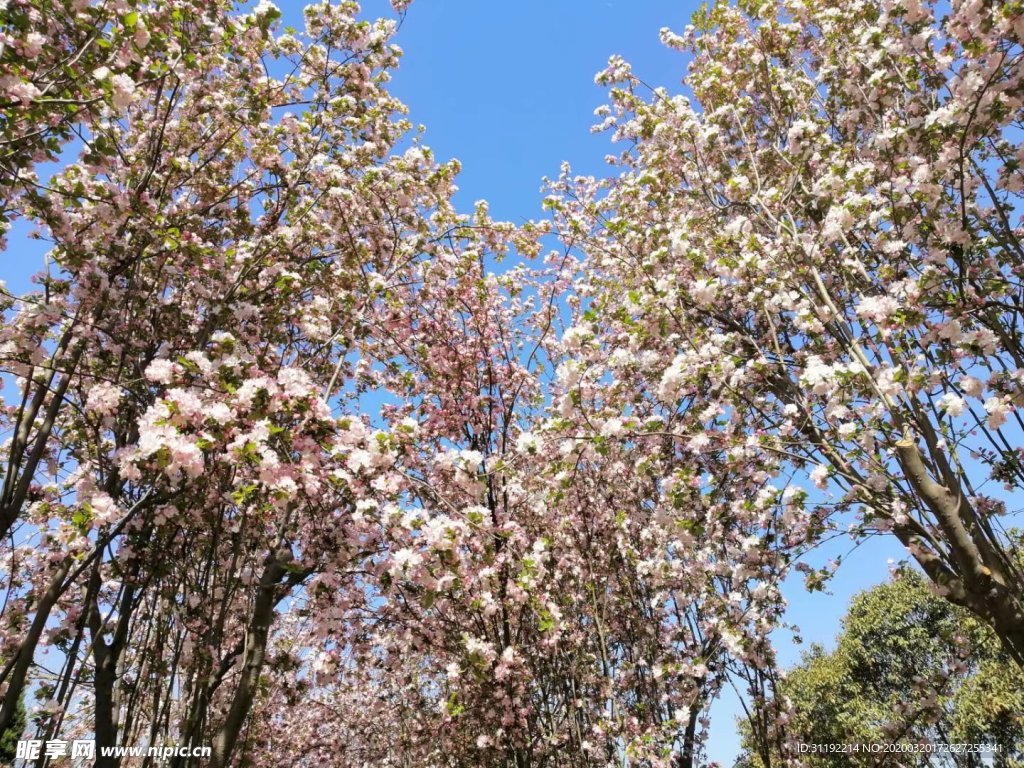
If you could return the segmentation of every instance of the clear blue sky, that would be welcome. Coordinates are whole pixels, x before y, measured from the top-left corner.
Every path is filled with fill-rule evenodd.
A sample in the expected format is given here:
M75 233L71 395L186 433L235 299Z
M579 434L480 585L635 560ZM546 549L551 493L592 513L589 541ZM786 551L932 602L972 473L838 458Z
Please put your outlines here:
M590 135L594 109L604 102L604 90L592 82L613 52L625 56L651 84L675 85L683 77L685 57L659 45L658 32L663 25L681 30L699 4L694 0L525 0L492 3L485 0L414 0L396 40L406 53L391 90L409 106L412 121L426 125L425 141L440 159L456 157L463 163L458 202L468 208L476 199L488 198L493 217L512 221L541 217L539 187L543 176L557 177L561 161L568 159L579 172L601 173L604 155L611 151L608 135ZM387 15L387 0L371 0L363 5L366 15Z
M594 109L605 101L605 92L592 81L612 53L620 53L646 82L676 90L685 71L686 58L659 45L658 32L663 25L681 31L699 3L694 0L518 0L512 3L486 0L414 0L397 38L406 53L391 90L409 106L411 121L426 125L424 141L440 159L458 158L463 165L457 202L467 213L476 199L488 199L494 218L515 221L541 217L541 178L558 174L561 161L568 160L579 173L604 173L604 156L613 150L607 134L590 135ZM832 586L833 595L806 595L797 581L788 592L792 620L802 625L804 641L831 644L851 594L887 578L887 557L903 558L902 550L889 540L866 545L846 562ZM39 268L44 245L26 240L24 227L16 227L7 252L0 254L0 276L14 292L28 289L28 276ZM714 707L710 757L730 766L737 750L732 716L739 710L730 696ZM277 0L287 23L301 28L302 0ZM393 16L387 0L369 0L363 5L366 17ZM782 656L788 663L797 660L800 649L783 640ZM848 541L825 550L820 560L848 550Z

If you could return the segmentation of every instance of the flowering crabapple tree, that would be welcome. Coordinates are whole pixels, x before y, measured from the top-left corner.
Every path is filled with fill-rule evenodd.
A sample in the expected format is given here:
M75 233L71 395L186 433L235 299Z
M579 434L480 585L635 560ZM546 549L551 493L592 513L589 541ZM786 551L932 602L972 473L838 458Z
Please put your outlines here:
M120 111L141 98L143 90L198 70L195 51L214 42L218 25L232 5L226 2L142 2L135 0L105 3L79 2L68 0L8 0L3 6L3 20L0 32L0 150L0 223L4 230L20 210L19 196L44 192L32 170L39 162L59 160L63 146L101 118L111 106Z
M661 495L656 479L669 463L648 461L638 473L632 448L572 437L568 423L544 422L545 371L578 358L577 348L555 343L559 299L575 269L563 252L528 270L525 264L494 275L487 264L512 245L520 255L537 252L535 230L512 231L488 221L483 210L400 290L393 291L395 314L386 325L393 365L370 369L365 386L386 388L395 404L386 408L402 487L357 501L358 515L379 521L383 553L364 569L363 584L377 595L372 609L353 603L342 619L323 621L333 589L310 588L309 601L275 640L283 659L254 715L252 754L301 753L312 764L338 759L384 766L597 766L636 760L652 766L696 766L707 726L706 709L737 659L771 668L774 657L765 635L776 624L781 603L772 575L783 570L750 529L722 534L717 498L702 499L682 481L685 456L675 463L677 488ZM360 466L371 461L371 455L354 451L349 460ZM767 507L774 494L764 492L756 504Z
M707 709L725 685L753 670L759 670L751 704L769 704L777 665L769 634L779 627L783 606L779 585L789 572L789 562L813 537L818 523L803 510L798 494L776 484L777 465L765 462L757 447L739 436L727 452L708 451L704 432L689 432L698 407L706 420L717 415L717 406L701 406L689 398L677 403L646 395L658 389L661 371L649 367L655 352L633 344L629 336L653 330L652 344L664 344L666 354L679 339L617 311L616 348L602 340L601 297L610 296L583 262L569 302L574 322L562 335L551 410L540 433L560 448L551 466L557 481L554 497L562 502L591 600L600 585L607 603L584 608L599 628L597 650L613 683L642 685L635 710L658 726L651 751L636 753L655 765L697 766L709 725ZM574 237L563 232L571 251Z
M25 691L36 697L32 721L45 739L95 735L98 747L124 744L209 743L216 767L236 762L266 665L271 629L315 575L333 584L337 602L358 602L365 594L352 573L379 547L370 524L354 516L356 496L395 487L399 476L387 473L388 436L371 432L349 403L359 350L369 359L391 284L399 284L436 237L432 218L446 220L454 166L439 166L415 143L400 153L394 146L408 129L401 106L384 89L399 52L388 40L395 23L359 21L355 3L310 5L303 33L279 33L277 9L265 2L246 13L205 5L202 14L169 2L175 14L145 16L145 6L122 4L126 27L148 24L161 47L106 25L99 46L146 76L87 97L90 107L64 116L81 144L81 157L42 182L32 169L36 151L7 158L20 164L10 196L19 214L53 244L36 292L7 299L2 358L14 386L5 401L3 572L5 599L0 620L0 729L9 724ZM30 93L4 125L13 137L31 135L34 105ZM52 31L51 17L15 2L28 18L24 39ZM78 2L77 15L59 18L88 27L99 11ZM372 457L357 476L350 467L354 450ZM80 77L105 82L111 73L93 70ZM98 756L97 765L115 766L120 758ZM12 49L28 56L21 37Z
M1021 320L1024 268L1020 218L1024 10L1016 3L869 0L847 3L789 0L777 4L715 4L681 35L663 30L664 43L693 55L685 82L695 100L644 86L622 59L613 58L598 80L613 87L601 126L630 147L614 159L622 173L604 181L561 175L547 200L566 243L585 253L576 323L571 332L589 352L577 419L619 411L625 440L644 442L657 457L688 451L706 460L743 460L792 481L777 506L782 545L815 540L846 525L856 539L883 532L897 537L940 593L989 624L1012 657L1024 665L1024 577L1009 545L1007 501L1024 486L1021 441L1024 370ZM631 415L652 401L678 410L673 423L646 424ZM739 506L740 522L762 513Z
M523 265L499 276L488 272L487 263L503 256L511 243L525 256L537 248L529 231L518 233L490 221L483 206L471 221L454 222L448 237L410 275L411 280L391 290L391 315L381 318L380 334L388 365L373 366L360 380L361 386L387 392L391 403L382 412L398 442L394 459L402 484L361 498L357 514L379 522L386 551L366 572L366 585L377 595L375 610L357 624L348 620L319 626L325 636L311 644L326 649L302 666L316 684L310 694L324 719L309 723L305 699L289 695L283 683L261 712L259 735L267 743L306 743L314 760L332 760L339 754L375 765L440 765L519 764L536 750L537 721L527 658L538 635L536 609L542 591L523 584L523 560L535 543L537 510L522 482L515 444L523 420L538 406L538 379L530 371L539 349L518 331L531 303L520 295L529 275ZM352 452L349 463L360 468L374 460L367 452ZM338 704L363 696L356 715ZM348 734L339 746L335 733Z

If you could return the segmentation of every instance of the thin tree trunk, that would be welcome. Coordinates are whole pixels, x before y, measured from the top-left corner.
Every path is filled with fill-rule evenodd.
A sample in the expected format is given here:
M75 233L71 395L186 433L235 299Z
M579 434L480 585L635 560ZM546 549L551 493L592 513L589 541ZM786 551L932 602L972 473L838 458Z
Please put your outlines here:
M244 723L250 711L265 659L269 632L278 598L278 588L285 573L285 565L273 554L268 557L259 584L259 588L247 630L241 676L224 722L214 738L210 768L223 768L228 765Z

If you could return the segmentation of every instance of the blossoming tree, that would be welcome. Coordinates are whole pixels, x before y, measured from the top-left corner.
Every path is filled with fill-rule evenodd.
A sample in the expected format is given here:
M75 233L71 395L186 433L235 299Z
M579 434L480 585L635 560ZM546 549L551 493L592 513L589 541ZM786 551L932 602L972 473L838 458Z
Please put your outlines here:
M16 384L3 412L13 438L4 445L4 605L0 651L0 728L10 722L26 689L41 703L32 711L39 735L49 738L94 734L98 745L181 742L212 745L215 766L231 762L260 684L276 616L313 575L336 578L338 602L362 592L349 572L377 546L354 514L359 483L389 485L387 438L372 433L357 415L338 420L352 391L357 346L372 347L391 283L398 284L435 235L430 215L446 220L453 167L439 166L418 146L395 151L408 126L384 87L398 50L388 42L394 23L358 21L355 3L313 5L307 10L305 32L279 34L276 9L265 2L247 14L208 5L198 12L183 4L148 16L146 5L127 5L78 51L116 48L115 63L148 74L130 82L106 65L74 76L111 85L81 96L89 106L60 118L78 138L82 155L48 180L35 177L36 150L8 157L20 165L8 191L17 212L54 243L37 292L8 300L12 321L4 328L4 368ZM15 3L21 36L6 49L27 61L36 36L54 32L53 18L75 23L83 41L100 10L80 3L53 17ZM12 69L21 89L4 126L12 147L24 147L45 97L29 88L28 73ZM149 51L140 24L176 41ZM353 450L372 456L365 472L350 476ZM99 755L98 765L117 765L118 758Z
M1004 526L1007 495L1021 489L1021 276L1024 269L1018 201L1021 190L1022 17L1018 5L953 2L949 7L913 0L843 3L794 0L777 4L716 4L681 36L663 31L664 42L694 55L686 82L697 102L643 85L623 60L614 57L598 80L614 86L602 126L631 145L618 159L622 175L605 181L561 177L548 200L566 240L587 253L580 293L589 301L572 332L593 347L590 360L630 360L625 371L599 369L626 392L612 406L628 416L638 402L657 400L686 412L670 429L630 421L629 440L666 439L662 451L724 456L750 450L768 471L791 476L814 496L791 485L791 502L822 530L849 525L855 538L889 531L901 541L941 593L989 623L1015 659L1024 664L1024 576L1010 554Z
M556 301L572 272L563 254L552 254L533 275L520 265L500 275L490 274L486 261L504 250L503 235L524 255L537 249L531 234L494 225L481 215L409 281L388 325L393 364L367 375L394 395L388 414L401 486L357 501L360 516L379 522L384 550L362 581L375 596L372 609L355 604L336 622L298 621L279 637L280 653L293 661L280 669L257 713L254 754L272 754L271 745L285 745L314 762L331 760L342 732L345 759L381 765L597 766L632 759L653 766L697 765L707 727L706 708L727 678L728 665L743 661L772 667L773 653L765 637L779 623L778 552L761 545L756 524L727 530L717 521L737 498L700 495L683 476L698 469L687 459L638 462L630 447L574 437L568 419L542 424L543 389L551 363L570 364L577 350L555 342ZM331 597L304 607L308 616L324 616ZM765 511L775 495L762 492L754 504ZM372 455L356 451L349 460L362 467ZM297 676L304 682L298 695L289 682ZM673 475L661 493L660 473ZM296 648L318 649L304 658ZM320 715L308 718L310 702Z

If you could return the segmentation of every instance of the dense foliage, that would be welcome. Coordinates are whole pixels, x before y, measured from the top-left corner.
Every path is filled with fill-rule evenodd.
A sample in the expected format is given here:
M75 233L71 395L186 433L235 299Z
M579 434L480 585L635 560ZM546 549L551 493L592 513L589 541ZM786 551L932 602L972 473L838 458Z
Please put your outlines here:
M832 652L815 645L794 670L789 671L780 694L788 698L795 717L786 726L803 744L901 744L911 750L915 745L929 745L934 751L903 757L909 766L1018 766L1024 762L1024 673L1007 658L991 631L965 611L932 594L915 572L902 572L894 580L857 595L849 606L836 647ZM803 758L808 766L876 765L880 757L869 754L806 754ZM751 729L745 729L746 755L742 765L762 766L778 755L771 755L771 744L756 744ZM992 752L941 752L949 744L968 744L999 749Z

